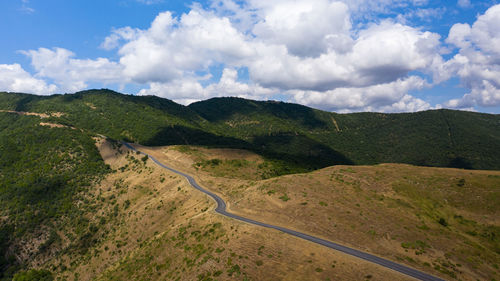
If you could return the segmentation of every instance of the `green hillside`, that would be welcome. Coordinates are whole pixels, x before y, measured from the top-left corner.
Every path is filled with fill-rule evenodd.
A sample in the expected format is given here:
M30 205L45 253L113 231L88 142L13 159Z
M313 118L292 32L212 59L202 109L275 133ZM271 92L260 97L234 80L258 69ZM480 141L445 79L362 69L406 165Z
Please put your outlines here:
M40 125L40 118L35 116L23 116L16 114L0 112L0 254L0 280L9 280L12 273L18 270L24 260L37 258L37 254L44 254L45 250L59 239L56 230L65 224L77 225L86 206L79 208L74 204L82 199L87 189L109 172L109 168L105 165L95 146L95 142L89 133L69 128L54 128ZM26 255L20 254L18 247L23 241L38 237L43 233L50 233L50 239ZM80 243L85 231L84 228L80 234L75 236L75 244Z
M275 162L277 175L311 170L338 164L354 164L359 165L392 162L426 166L453 167L477 169L500 169L500 116L496 115L448 110L435 110L413 113L390 114L370 113L337 114L318 110L295 104L271 101L255 101L238 98L216 98L195 103L186 107L163 98L124 95L108 90L91 90L74 94L58 95L43 97L24 94L0 93L0 110L10 110L45 113L62 113L57 116L53 114L48 120L52 122L84 129L118 139L123 139L147 145L165 145L178 144L201 145L213 147L231 147L251 150Z
M298 105L279 102L262 102L233 98L217 98L191 104L189 107L214 124L218 130L232 137L245 140L254 144L271 147L273 151L286 151L291 149L305 158L322 156L334 152L337 158L328 157L319 163L371 164L392 162L428 166L452 167L482 169L500 169L500 116L496 115L450 110L435 110L413 113L389 114L369 113L338 114L321 111ZM297 145L296 140L308 140ZM285 139L295 139L286 143Z

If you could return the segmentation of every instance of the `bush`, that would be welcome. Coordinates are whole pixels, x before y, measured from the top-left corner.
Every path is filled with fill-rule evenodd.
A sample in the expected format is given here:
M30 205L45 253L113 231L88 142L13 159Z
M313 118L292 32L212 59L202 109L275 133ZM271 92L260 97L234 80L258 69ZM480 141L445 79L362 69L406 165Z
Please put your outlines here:
M286 201L285 202L290 200L290 199L287 194L285 194L282 196L278 198L281 199L282 201Z
M442 224L440 225L447 227L445 226L449 226L448 225L447 221L443 218L440 218L438 222L440 223L438 224Z
M46 270L38 270L33 269L26 271L22 271L15 274L12 280L15 281L52 281L54 280L53 276L51 272Z

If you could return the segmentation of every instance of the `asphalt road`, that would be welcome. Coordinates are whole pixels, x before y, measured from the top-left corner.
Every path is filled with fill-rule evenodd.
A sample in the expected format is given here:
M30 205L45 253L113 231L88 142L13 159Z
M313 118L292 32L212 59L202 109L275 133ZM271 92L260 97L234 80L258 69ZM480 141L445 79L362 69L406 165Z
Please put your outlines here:
M382 266L399 272L406 275L421 280L438 281L444 281L442 279L420 271L394 262L371 254L316 237L303 233L282 227L260 222L233 214L226 211L226 204L224 200L217 195L201 187L191 176L167 166L160 162L152 156L136 149L128 143L123 142L124 145L131 149L149 157L154 162L163 168L180 175L186 178L191 185L198 190L208 195L217 202L217 206L215 211L224 216L255 225L268 228L274 229L324 246L362 259Z

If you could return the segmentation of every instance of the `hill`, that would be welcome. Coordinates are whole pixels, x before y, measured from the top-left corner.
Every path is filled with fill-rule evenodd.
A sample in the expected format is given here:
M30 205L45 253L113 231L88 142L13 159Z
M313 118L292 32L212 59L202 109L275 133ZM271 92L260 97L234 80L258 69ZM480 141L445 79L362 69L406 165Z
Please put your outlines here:
M149 145L183 145L151 149L170 164L199 177L205 186L227 199L233 211L297 229L360 248L447 278L496 278L494 272L498 267L498 222L495 218L499 185L497 172L421 168L401 165L324 167L335 164L369 164L387 162L489 169L499 169L499 115L443 110L404 114L359 113L355 114L335 114L293 104L229 98L212 99L185 107L162 98L129 96L106 90L92 90L70 95L38 96L14 93L0 93L0 251L0 280L10 280L16 272L17 279L55 277L64 280L108 280L161 278L168 279L276 279L285 276L290 280L335 278L354 280L389 277L400 281L404 276L264 229L258 229L217 216L212 211L213 203L175 176L159 169L148 159L132 153L113 140L104 140L102 136ZM316 170L309 174L292 174Z
M337 114L317 110L303 106L279 102L262 102L233 98L216 98L192 104L189 107L211 122L215 123L221 131L225 131L231 137L243 139L255 144L273 147L271 151L285 151L289 149L303 152L302 157L323 155L327 150L343 157L326 157L325 164L353 164L402 163L425 166L452 167L482 169L499 169L500 131L500 116L470 112L447 110L434 110L421 112L393 114L370 113ZM287 139L306 139L321 146L315 150L313 145L301 143L295 146L293 141L286 143Z
M68 212L68 218L56 217L48 219L37 229L31 229L32 233L14 237L7 248L15 247L11 253L29 253L24 260L3 273L4 280L11 280L12 273L17 272L13 280L39 280L41 275L50 280L229 280L324 279L331 278L358 280L367 276L380 279L387 275L398 280L411 280L400 274L310 243L303 243L299 239L218 216L213 211L214 203L205 196L192 188L178 176L160 168L151 161L110 140L97 139L96 145L111 170L100 180L80 191L72 206L77 212Z
M87 206L76 203L83 200L89 187L100 181L110 170L105 164L96 148L91 134L71 128L43 122L41 117L34 115L24 115L0 112L0 254L0 279L9 277L25 263L41 255L50 255L51 245L58 241L57 230L68 226L77 227ZM80 246L85 249L85 233L81 232L75 238L74 244L84 243Z
M275 175L309 171L337 164L350 164L361 165L383 163L402 163L425 166L452 167L475 169L500 169L500 115L447 110L437 110L413 113L391 114L369 113L338 114L317 110L300 105L270 101L265 102L234 98L216 98L183 106L168 100L152 96L144 97L123 95L109 90L91 90L69 95L58 95L43 97L24 94L0 93L0 110L10 110L42 113L59 112L59 116L51 116L48 120L55 123L84 129L116 139L123 139L146 145L167 145L184 144L217 147L239 148L254 151L273 162Z
M192 175L205 187L223 197L228 203L229 210L241 216L289 228L360 249L436 275L448 280L495 280L499 277L498 271L500 256L500 222L497 215L500 211L500 171L470 171L459 169L419 167L399 164L385 164L373 166L335 166L304 174L296 174L261 180L258 175L265 172L264 159L244 151L195 147L157 147L153 148L137 146L141 151L145 151L164 163Z

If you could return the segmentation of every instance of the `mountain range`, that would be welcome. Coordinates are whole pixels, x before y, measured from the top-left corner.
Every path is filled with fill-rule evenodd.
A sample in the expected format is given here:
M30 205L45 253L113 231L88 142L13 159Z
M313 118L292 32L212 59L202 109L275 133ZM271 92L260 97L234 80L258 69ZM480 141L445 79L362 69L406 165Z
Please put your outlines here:
M39 96L21 93L0 92L0 280L51 280L52 273L64 280L120 280L134 276L140 280L154 273L166 279L226 280L238 276L241 280L276 278L291 270L290 279L316 274L354 280L386 276L369 265L344 260L349 265L331 264L330 258L345 259L319 248L308 259L309 269L297 271L304 266L299 253L310 247L291 239L296 251L283 254L289 247L280 247L281 236L225 220L208 211L213 204L178 178L159 169L145 157L141 157L120 145L122 141L159 149L152 151L184 172L198 175L205 187L227 199L231 208L243 214L357 246L393 260L447 277L470 279L495 277L500 246L500 229L494 214L498 212L498 190L500 163L500 115L442 109L411 113L359 113L339 114L277 101L257 101L238 98L214 98L185 106L156 96L131 96L103 89L61 95ZM368 270L371 274L352 275L351 263ZM154 243L168 244L172 252L160 253ZM385 222L373 229L367 221L378 222L382 216ZM327 228L322 225L333 218L339 221ZM262 267L276 275L259 275ZM245 258L248 247L257 254ZM456 168L460 169L425 168L416 166ZM267 251L267 265L262 256Z

